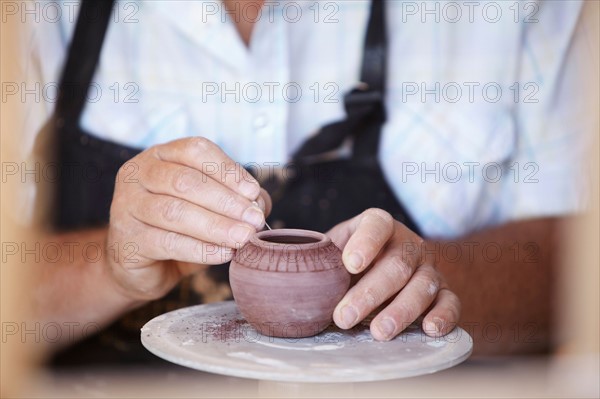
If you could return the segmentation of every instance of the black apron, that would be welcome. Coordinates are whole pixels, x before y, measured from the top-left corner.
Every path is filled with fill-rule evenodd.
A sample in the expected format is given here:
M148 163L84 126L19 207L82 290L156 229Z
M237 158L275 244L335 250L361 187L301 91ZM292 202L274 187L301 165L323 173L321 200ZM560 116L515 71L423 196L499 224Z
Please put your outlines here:
M283 182L273 177L261 182L273 197L273 210L268 220L272 225L326 231L337 223L352 217L371 207L383 208L418 233L417 228L388 185L377 159L381 128L386 118L384 105L387 43L384 1L373 0L371 5L363 56L360 84L343 98L348 118L324 127L302 145L292 158L295 176ZM97 138L82 130L79 122L86 100L86 95L96 68L114 0L104 1L83 0L79 16L62 75L55 113L38 139L37 145L43 149L51 146L61 169L72 171L74 167L77 173L62 173L54 192L53 226L58 232L107 225L116 174L123 164L141 151ZM142 347L139 338L139 328L151 318L167 311L212 300L231 299L229 290L220 298L199 289L191 277L183 281L163 299L151 303L127 315L96 336L87 339L54 357L54 365L69 365L99 363L134 363L161 362ZM224 265L212 267L204 278L212 281L207 285L213 288L228 284L228 267ZM337 149L347 142L351 143L352 149L350 158L328 161L314 161L321 155Z
M386 119L384 100L385 95L387 44L385 9L385 0L372 0L363 53L360 81L354 89L344 96L346 119L326 126L309 139L293 154L291 166L293 177L281 183L274 177L263 184L273 198L273 209L269 219L274 227L287 227L317 230L324 232L337 224L373 207L383 209L417 233L418 228L390 188L378 161L378 153L382 126ZM322 162L323 156L337 150L347 142L351 145L351 157Z

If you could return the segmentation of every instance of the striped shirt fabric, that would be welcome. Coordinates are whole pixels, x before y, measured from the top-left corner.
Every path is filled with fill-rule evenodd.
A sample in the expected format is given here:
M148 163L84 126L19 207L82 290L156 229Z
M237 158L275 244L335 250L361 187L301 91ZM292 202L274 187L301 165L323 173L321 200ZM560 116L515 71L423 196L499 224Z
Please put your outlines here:
M481 228L523 218L567 214L586 206L585 155L589 142L585 101L587 60L586 33L579 22L584 4L580 1L391 1L387 1L389 52L386 104L388 116L382 135L379 158L389 184L427 237L457 237ZM243 44L229 15L220 1L117 1L81 123L93 135L125 145L143 148L184 137L203 136L220 145L232 158L245 165L260 165L265 168L284 167L293 151L322 126L345 117L342 96L357 84L370 1L267 1L260 12L248 47ZM23 47L27 88L39 87L39 102L26 98L28 112L23 128L25 153L30 150L39 128L52 112L58 77L77 16L77 1L49 2L25 2L40 17L27 23L27 39Z

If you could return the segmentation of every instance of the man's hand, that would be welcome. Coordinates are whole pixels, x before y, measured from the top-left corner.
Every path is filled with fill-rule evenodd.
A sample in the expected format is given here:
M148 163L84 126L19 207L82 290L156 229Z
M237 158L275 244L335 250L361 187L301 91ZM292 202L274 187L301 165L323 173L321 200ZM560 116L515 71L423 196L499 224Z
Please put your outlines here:
M175 141L153 147L141 153L123 166L118 174L111 208L107 247L129 248L131 250L117 252L118 256L109 257L109 266L118 284L128 295L137 300L151 300L163 296L177 283L182 276L194 272L202 265L219 264L229 261L232 256L232 250L243 245L255 231L263 226L271 205L269 196L249 173L227 156L217 145L202 137L194 137ZM259 207L253 206L252 201L258 201Z
M343 263L351 274L365 273L348 292L336 307L333 317L337 326L346 329L351 328L389 299L395 296L391 302L380 311L372 321L370 329L374 338L378 340L389 340L393 338L424 313L423 328L429 336L442 336L451 331L457 323L460 315L461 305L457 296L449 289L443 276L437 269L433 260L424 255L424 240L399 222L394 220L391 215L381 209L370 209L357 216L334 227L328 234L336 244L343 249Z

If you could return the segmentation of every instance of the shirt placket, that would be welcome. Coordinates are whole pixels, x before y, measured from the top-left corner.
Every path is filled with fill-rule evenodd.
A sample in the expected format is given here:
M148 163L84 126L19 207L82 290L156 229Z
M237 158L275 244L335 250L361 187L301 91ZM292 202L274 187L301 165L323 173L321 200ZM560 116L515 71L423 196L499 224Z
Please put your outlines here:
M250 158L262 167L266 167L275 161L281 167L287 158L286 152L287 134L285 127L290 104L285 100L283 92L289 80L290 71L287 53L288 49L287 31L285 21L278 17L279 13L275 9L264 9L254 29L250 51L250 67L251 84L260 91L257 101L248 102L252 109L251 124L251 139L249 145L252 150Z

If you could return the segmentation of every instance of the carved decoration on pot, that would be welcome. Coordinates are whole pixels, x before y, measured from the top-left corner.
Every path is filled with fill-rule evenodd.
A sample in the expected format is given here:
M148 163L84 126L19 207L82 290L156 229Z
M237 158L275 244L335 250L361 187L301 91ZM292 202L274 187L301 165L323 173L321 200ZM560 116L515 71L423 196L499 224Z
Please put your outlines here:
M257 330L264 335L291 338L297 338L315 335L324 330L331 322L334 308L348 290L350 283L350 276L342 262L342 251L325 235L318 232L294 229L277 229L256 233L245 246L236 252L230 266L230 282L235 301L245 319Z

